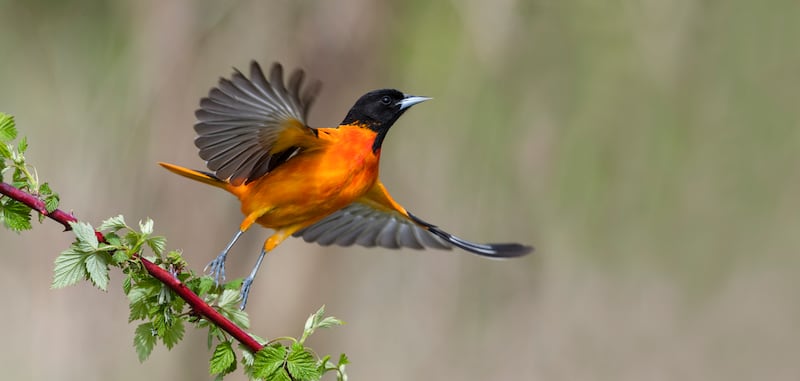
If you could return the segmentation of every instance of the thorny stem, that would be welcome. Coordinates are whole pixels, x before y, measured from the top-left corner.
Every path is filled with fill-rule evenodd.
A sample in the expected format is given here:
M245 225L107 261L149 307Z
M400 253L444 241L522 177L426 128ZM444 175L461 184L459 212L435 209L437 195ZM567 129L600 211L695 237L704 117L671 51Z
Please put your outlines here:
M230 335L254 353L264 347L230 320L226 318L189 289L168 271L137 254L133 256L140 261L151 276L163 283L189 304L194 312L208 320ZM0 181L0 193L24 204L41 214L59 223L65 227L65 231L71 230L70 222L78 222L76 217L59 209L47 212L44 202L36 197L11 185ZM96 231L96 237L102 242L106 242L103 234Z

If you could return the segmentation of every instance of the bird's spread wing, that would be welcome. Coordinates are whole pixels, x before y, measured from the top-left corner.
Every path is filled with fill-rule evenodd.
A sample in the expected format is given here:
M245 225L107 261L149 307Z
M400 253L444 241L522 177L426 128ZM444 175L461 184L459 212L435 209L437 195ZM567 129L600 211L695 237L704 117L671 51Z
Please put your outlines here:
M320 88L319 81L303 87L304 75L302 70L295 70L289 78L288 85L284 83L282 65L274 63L267 80L258 62L252 61L249 78L236 70L230 79L221 78L218 85L210 90L208 97L202 99L196 115L198 121L194 128L198 135L194 143L200 150L199 154L218 178L237 184L253 181L287 160L300 149L306 148L316 140L316 130L307 126L306 120L309 109Z
M533 248L514 243L494 244L480 244L467 241L452 235L414 216L394 201L379 180L367 194L351 204L316 223L295 233L294 236L301 237L308 242L316 242L324 246L335 244L342 246L350 246L356 244L367 247L378 246L388 248L398 248L405 247L417 249L432 248L449 250L453 245L476 254L492 257L512 257L521 256L531 252Z

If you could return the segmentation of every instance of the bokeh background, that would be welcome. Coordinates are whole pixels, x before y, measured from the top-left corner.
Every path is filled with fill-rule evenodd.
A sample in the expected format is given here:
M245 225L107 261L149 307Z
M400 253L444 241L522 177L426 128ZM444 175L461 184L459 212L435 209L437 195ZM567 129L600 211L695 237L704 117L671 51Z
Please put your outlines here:
M339 1L0 1L0 110L14 115L31 145L28 158L62 196L62 207L93 223L122 212L130 222L150 216L171 248L181 248L197 272L225 245L241 220L236 200L231 196L169 174L154 163L163 160L202 169L193 141L193 109L217 79L254 59L302 68L325 84L311 115L313 126L336 125L359 94L386 86L436 98L406 114L391 132L382 152L382 178L397 199L417 214L457 234L478 241L522 241L538 247L535 255L511 261L491 261L464 253L325 248L291 239L266 259L249 306L253 332L266 337L300 333L305 317L323 304L348 325L316 333L309 344L321 353L348 353L350 379L563 380L795 380L800 378L800 106L800 3L794 0L752 1L657 0ZM1 378L11 380L208 380L205 335L192 330L172 353L159 348L144 365L137 362L118 272L107 295L86 285L50 291L52 260L72 239L50 222L22 234L0 231L3 344L0 349ZM255 228L233 249L228 274L245 276L268 232Z

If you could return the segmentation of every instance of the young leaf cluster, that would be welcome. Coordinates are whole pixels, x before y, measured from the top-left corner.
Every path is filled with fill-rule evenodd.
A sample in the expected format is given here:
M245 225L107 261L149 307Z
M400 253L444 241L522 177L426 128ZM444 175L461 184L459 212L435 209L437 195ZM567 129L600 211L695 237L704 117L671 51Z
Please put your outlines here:
M23 137L14 145L18 133L13 116L0 112L0 181L6 182L6 176L10 175L12 185L17 188L39 197L45 203L47 211L51 212L58 207L59 196L51 190L48 182L41 183L34 168L26 164L24 155L28 148L27 139ZM0 222L9 229L15 231L31 230L31 209L19 201L6 197L0 196ZM40 215L40 222L45 217Z

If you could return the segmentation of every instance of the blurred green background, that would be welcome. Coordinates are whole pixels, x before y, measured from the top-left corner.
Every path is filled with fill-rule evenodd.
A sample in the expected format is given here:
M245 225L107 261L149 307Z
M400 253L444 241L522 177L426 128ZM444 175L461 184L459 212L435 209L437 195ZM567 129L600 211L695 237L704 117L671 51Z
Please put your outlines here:
M406 114L390 133L382 154L382 178L397 200L413 212L461 236L478 241L522 241L537 247L536 254L519 260L491 261L464 253L325 248L291 239L268 257L248 306L255 333L267 337L300 333L305 317L323 304L348 325L316 334L310 345L321 353L348 353L351 379L562 380L796 380L800 375L800 233L800 3L794 0L752 1L647 0L607 1L272 1L0 1L0 111L12 113L31 144L29 159L62 196L62 207L93 223L122 212L130 222L151 216L171 248L181 248L197 272L223 247L242 219L234 197L169 174L154 163L161 160L202 169L193 141L193 110L217 79L254 59L302 68L325 83L311 116L313 126L334 126L359 95L374 88L391 87L436 98ZM19 235L0 230L0 295L4 302L0 323L5 330L0 360L4 380L208 380L205 335L195 331L172 353L159 348L143 366L137 362L118 272L107 295L86 286L49 290L53 258L72 241L55 223ZM255 228L233 249L228 276L245 276L268 232Z

